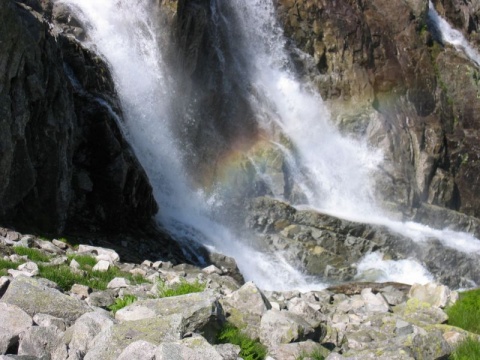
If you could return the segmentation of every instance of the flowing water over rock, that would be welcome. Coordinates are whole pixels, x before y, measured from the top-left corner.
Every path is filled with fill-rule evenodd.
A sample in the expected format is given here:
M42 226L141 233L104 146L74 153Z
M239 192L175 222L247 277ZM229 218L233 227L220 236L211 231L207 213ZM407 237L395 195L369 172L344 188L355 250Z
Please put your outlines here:
M226 96L223 104L216 104L217 96L202 98L202 88L183 92L169 56L163 33L169 30L160 26L158 10L153 3L125 1L61 0L70 6L87 31L86 44L97 50L110 64L126 117L126 133L149 177L161 209L157 219L177 238L195 251L195 241L235 257L245 277L256 282L260 287L272 289L304 288L324 286L300 272L303 264L280 249L264 252L251 248L252 238L247 234L243 240L217 219L226 220L227 225L234 222L239 199L267 194L300 204L304 203L325 213L355 221L385 226L395 233L406 235L417 243L438 239L441 245L472 253L480 252L480 242L469 234L437 230L415 223L404 223L388 220L379 206L373 177L382 161L382 152L369 148L365 140L345 137L331 124L329 113L320 96L312 87L298 79L286 48L287 44L276 18L273 3L269 0L213 2L197 13L199 6L184 9L183 17L203 14L193 26L203 27L207 21L213 24L209 31L217 66L213 71L220 72L221 84L204 84L205 88ZM401 280L408 282L415 280L421 266L412 260L373 262L369 256L357 268L367 271L373 266L382 270L380 279L400 279L394 274L403 273ZM211 124L213 135L202 136L210 127L197 123L202 111L209 113L210 109L200 109L195 106L201 99L213 109L217 105L221 108L217 124ZM184 49L189 54L199 52L203 42ZM183 66L193 74L197 71L194 62ZM215 130L223 136L224 143L218 141ZM427 271L421 270L423 278L431 278ZM231 165L238 159L242 159L242 166ZM212 158L197 155L214 153ZM245 180L241 176L245 171L250 176ZM195 141L201 142L201 149L196 147ZM224 211L231 211L233 215L224 215ZM204 187L197 184L210 183Z

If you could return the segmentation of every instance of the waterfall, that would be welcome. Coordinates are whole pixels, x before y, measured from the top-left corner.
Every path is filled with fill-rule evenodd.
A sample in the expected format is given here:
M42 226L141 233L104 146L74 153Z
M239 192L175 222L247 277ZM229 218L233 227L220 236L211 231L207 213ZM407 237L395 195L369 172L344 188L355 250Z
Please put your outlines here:
M428 15L430 20L439 33L442 41L452 45L458 50L464 52L467 57L474 63L478 66L480 66L480 53L470 45L468 41L461 32L455 29L444 19L440 16L433 5L432 1L429 1L429 11Z
M221 192L208 192L193 185L183 160L183 150L189 146L175 135L173 117L175 98L183 95L175 93L175 81L164 58L163 47L158 34L165 30L159 26L152 2L125 0L56 0L68 5L86 28L88 39L85 45L91 47L105 58L110 66L125 115L124 129L130 143L149 176L160 209L158 220L183 246L194 248L200 244L235 258L245 278L254 281L262 288L275 290L320 288L326 286L306 276L286 261L283 253L265 254L248 245L250 239L241 239L211 216L218 204L228 201L228 195ZM375 186L372 175L382 160L382 152L369 148L365 141L342 136L330 121L330 115L319 94L307 84L297 78L285 48L283 32L276 19L272 0L212 0L212 15L220 30L227 32L237 57L245 59L234 66L248 66L241 71L248 75L248 99L259 127L267 134L271 134L270 144L283 153L294 177L308 201L308 205L325 212L353 220L388 226L392 230L421 241L433 236L441 240L445 245L470 251L480 252L480 241L467 234L436 230L420 224L396 222L385 218L375 199ZM386 280L427 282L432 277L413 259L400 262L386 261L370 256L359 265L359 269L379 268L387 276ZM274 136L280 130L293 144L292 148L284 145ZM225 61L220 48L219 59ZM226 29L221 28L220 23L226 24Z

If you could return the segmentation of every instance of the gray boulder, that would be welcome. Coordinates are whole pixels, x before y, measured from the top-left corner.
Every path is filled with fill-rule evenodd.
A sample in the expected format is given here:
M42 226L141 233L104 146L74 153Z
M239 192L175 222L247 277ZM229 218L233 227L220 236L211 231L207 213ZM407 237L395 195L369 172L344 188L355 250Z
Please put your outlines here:
M270 303L258 287L253 282L249 282L245 284L238 290L234 292L229 296L222 299L221 303L225 311L228 321L237 327L242 329L253 338L257 338L259 335L260 324L262 317L271 307Z
M156 346L146 341L140 340L127 346L117 359L118 360L130 360L135 359L150 360L154 359L155 355Z
M27 313L17 306L0 302L0 354L5 354L10 347L18 343L19 339L19 335L28 330L33 324L33 320Z
M52 326L56 327L61 331L66 331L66 326L65 321L66 320L46 314L37 314L33 317L33 321L39 326L48 327Z
M225 360L217 351L216 348L211 345L201 336L194 336L196 337L187 338L174 343L163 343L158 346L155 352L155 360L203 360L207 359L212 360Z
M293 342L297 342L309 339L319 342L326 336L326 328L320 324L315 327L313 327L298 315L285 311L272 310L267 311L262 317L260 328L260 341L270 349L275 349L281 344L285 344Z
M25 331L20 337L18 355L26 355L33 356L47 360L51 358L51 354L61 341L61 337L63 334L56 326L42 327L38 326L34 326Z
M204 292L178 296L158 299L142 300L136 302L120 310L116 313L115 318L120 321L132 321L157 317L162 317L176 314L182 317L186 332L202 332L207 339L213 340L217 332L225 320L222 308L217 300L218 296L208 291Z
M21 276L13 280L3 297L2 296L1 302L18 306L32 317L38 313L47 314L67 320L69 322L73 322L82 315L92 310L85 303L66 295L55 289L49 287L34 279Z

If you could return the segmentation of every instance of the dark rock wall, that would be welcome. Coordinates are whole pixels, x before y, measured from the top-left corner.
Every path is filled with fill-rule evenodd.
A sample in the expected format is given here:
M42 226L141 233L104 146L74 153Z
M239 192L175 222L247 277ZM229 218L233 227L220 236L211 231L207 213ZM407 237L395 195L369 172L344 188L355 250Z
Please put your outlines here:
M62 34L52 35L55 30L45 19L51 20L52 3L33 1L24 3L7 0L0 1L0 223L31 231L55 232L87 226L89 230L100 229L121 229L137 223L146 223L157 209L147 177L125 140L110 111L98 99L110 104L111 108L121 115L110 75L103 61L95 55L79 46L73 38Z

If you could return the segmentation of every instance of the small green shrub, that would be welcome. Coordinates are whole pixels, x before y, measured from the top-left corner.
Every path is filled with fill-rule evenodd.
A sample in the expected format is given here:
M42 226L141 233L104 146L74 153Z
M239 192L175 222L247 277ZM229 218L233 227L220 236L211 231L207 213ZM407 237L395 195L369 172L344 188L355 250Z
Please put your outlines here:
M12 248L17 255L23 256L27 256L31 261L36 262L48 262L50 259L50 257L39 250L37 249L29 248L20 246Z
M460 343L453 353L449 357L450 360L467 360L480 359L480 342L472 338L468 338L461 343Z
M247 335L243 334L240 330L231 324L227 323L224 326L218 334L217 337L217 342L221 344L230 343L235 345L240 346L241 350L240 355L244 360L261 360L265 359L267 352L266 347L256 340L251 339Z
M196 280L192 283L187 282L185 279L181 279L180 283L172 285L166 285L164 281L159 282L158 287L158 296L161 298L166 297L170 297L188 294L191 293L203 292L207 285Z
M449 318L448 324L459 327L468 331L480 334L480 289L466 291L459 294L459 300L452 306L447 308L446 312Z
M133 295L126 295L122 298L118 298L116 299L114 304L108 306L108 309L112 311L114 314L119 310L137 301L137 297Z

